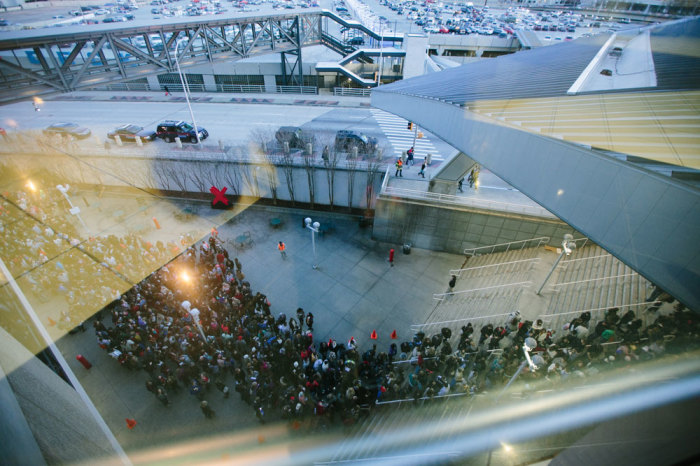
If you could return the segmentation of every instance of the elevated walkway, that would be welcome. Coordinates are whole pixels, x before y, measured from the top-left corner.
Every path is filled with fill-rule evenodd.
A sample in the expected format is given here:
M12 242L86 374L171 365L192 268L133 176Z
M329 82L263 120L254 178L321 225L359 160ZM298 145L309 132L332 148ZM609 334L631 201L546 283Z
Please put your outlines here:
M315 67L317 73L326 72L336 72L351 79L356 84L366 87L374 87L378 84L375 79L369 79L363 78L345 66L354 61L366 63L373 61L369 57L405 57L406 51L392 48L385 48L381 49L357 49L350 53L338 62L318 62Z

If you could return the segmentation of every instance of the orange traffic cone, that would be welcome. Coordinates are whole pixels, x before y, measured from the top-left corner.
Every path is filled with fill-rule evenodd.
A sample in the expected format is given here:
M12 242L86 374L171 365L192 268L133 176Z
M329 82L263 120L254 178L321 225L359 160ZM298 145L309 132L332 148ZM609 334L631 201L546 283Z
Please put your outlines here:
M376 340L377 338L377 334L376 330L373 330L371 334L371 339Z
M161 229L161 227L159 223L156 218L157 217L153 217L152 219L155 225L156 229Z
M48 325L50 326L54 326L58 323L49 317L48 318Z
M138 422L134 419L132 419L126 418L126 422L128 429L132 430L137 423Z
M392 334L391 332L391 339L397 339L397 334L396 330L393 330Z

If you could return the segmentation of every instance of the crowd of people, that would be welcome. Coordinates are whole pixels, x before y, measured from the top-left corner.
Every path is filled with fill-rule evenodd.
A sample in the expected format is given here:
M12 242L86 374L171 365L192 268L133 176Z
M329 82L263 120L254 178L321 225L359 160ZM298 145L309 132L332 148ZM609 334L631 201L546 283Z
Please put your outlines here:
M585 377L611 367L659 357L665 353L685 351L698 345L699 320L679 303L671 314L659 313L654 323L645 327L634 312L611 308L598 320L589 313L582 314L557 331L547 329L542 321L526 321L516 311L501 323L487 323L477 328L467 323L456 336L446 327L432 336L418 332L411 340L392 344L383 352L373 345L362 350L354 337L345 343L332 339L320 342L314 340L313 315L300 308L274 316L265 294L252 291L238 259L231 259L214 232L208 240L186 250L178 259L158 270L110 306L111 327L98 320L94 323L99 345L126 368L148 372L147 388L164 405L170 404L169 393L185 388L199 402L205 417L215 416L206 399L219 392L225 399L235 390L263 423L269 417L293 420L309 417L328 423L335 420L352 423L375 403L400 399L417 400L458 393L473 394L504 385L524 361L523 347L527 345L533 363L522 368L522 376L555 384L570 377ZM648 312L657 312L658 305L650 304Z

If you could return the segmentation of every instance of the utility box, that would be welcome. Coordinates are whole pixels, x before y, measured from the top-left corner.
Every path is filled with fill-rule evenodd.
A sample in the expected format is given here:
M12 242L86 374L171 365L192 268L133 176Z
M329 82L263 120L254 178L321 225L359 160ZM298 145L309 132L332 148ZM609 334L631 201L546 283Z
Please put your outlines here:
M408 255L411 253L411 243L405 243L403 246L403 254Z

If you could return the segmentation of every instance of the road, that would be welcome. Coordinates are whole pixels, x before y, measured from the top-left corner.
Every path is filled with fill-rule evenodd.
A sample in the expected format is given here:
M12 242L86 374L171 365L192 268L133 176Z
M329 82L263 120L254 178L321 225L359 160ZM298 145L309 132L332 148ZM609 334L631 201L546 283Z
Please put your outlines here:
M338 130L354 130L378 139L378 147L384 147L384 153L388 155L397 150L406 150L410 145L411 138L401 140L387 133L377 120L375 110L358 108L194 102L192 106L198 126L205 127L211 136L204 144L217 146L219 139L227 146L245 145L255 139L254 134L263 130L271 138L279 126L299 126L318 138L322 144L330 144ZM192 121L185 102L59 101L49 101L42 103L38 113L29 102L21 102L0 107L0 126L10 131L19 131L31 129L41 129L56 122L64 121L73 122L91 129L93 135L103 141L109 132L119 125L130 123L154 130L158 123L167 119ZM434 156L438 159L454 152L450 146L426 132L426 138L430 140L435 149ZM166 146L165 142L156 140L156 144ZM417 145L417 152L420 156L421 148Z

